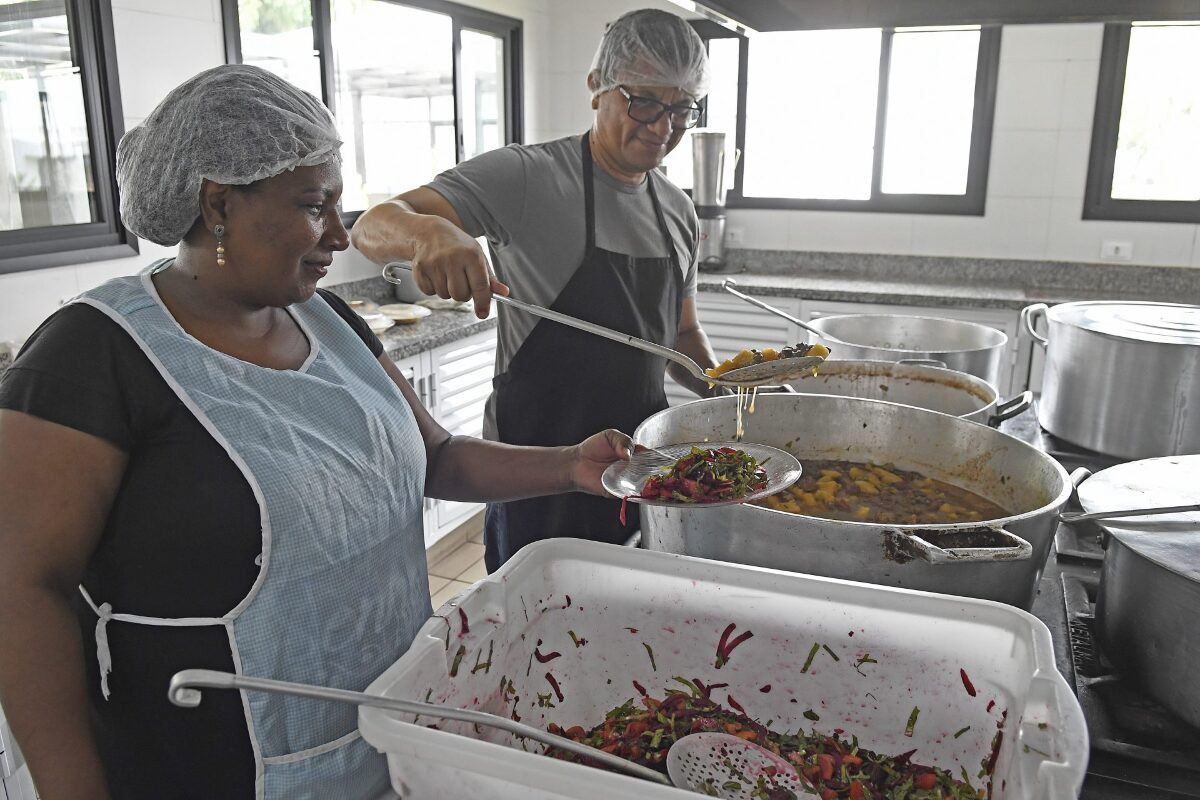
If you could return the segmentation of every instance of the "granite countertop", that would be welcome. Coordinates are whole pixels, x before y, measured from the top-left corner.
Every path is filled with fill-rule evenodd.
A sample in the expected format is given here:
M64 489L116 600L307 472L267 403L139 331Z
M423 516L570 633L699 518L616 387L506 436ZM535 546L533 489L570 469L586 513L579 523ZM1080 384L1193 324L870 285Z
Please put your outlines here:
M744 290L755 295L836 301L923 306L992 308L1017 310L1036 301L1051 304L1074 301L1103 300L1200 303L1200 269L1109 264L873 254L748 250L729 250L728 263L736 272L725 274L700 272L697 287L702 291L720 292L723 280L730 277Z
M465 338L476 333L496 327L497 323L495 316L480 321L472 311L444 310L434 310L430 315L413 324L398 324L379 335L388 357L398 360Z

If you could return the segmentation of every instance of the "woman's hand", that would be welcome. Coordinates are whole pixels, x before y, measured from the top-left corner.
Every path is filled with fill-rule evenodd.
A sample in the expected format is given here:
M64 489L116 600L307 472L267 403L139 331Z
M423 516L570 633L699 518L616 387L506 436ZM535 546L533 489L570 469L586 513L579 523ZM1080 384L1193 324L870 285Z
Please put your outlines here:
M619 460L628 460L633 450L632 439L616 429L607 429L588 438L576 445L569 448L571 481L575 490L603 496L608 494L602 487L601 476L605 469L612 463Z

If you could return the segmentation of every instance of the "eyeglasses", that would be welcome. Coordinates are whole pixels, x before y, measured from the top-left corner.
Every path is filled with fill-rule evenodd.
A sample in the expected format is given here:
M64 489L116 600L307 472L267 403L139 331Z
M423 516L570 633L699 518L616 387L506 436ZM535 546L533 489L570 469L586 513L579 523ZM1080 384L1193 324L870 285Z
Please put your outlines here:
M685 129L694 127L698 123L703 110L700 106L691 104L667 105L653 98L632 95L622 86L616 87L628 101L627 112L630 118L642 124L653 124L658 122L664 114L669 113L672 127Z

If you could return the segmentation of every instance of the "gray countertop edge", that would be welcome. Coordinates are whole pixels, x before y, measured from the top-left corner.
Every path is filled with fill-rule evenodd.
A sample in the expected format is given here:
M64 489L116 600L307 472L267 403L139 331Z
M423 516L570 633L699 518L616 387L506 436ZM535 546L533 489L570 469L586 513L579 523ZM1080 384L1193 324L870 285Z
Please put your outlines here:
M481 320L466 312L450 311L435 311L431 316L411 326L414 330L408 330L409 326L397 325L379 336L387 354L393 360L401 360L468 337L474 334L495 328L498 323L494 317ZM449 319L444 318L439 315L448 315ZM429 327L421 328L429 323Z

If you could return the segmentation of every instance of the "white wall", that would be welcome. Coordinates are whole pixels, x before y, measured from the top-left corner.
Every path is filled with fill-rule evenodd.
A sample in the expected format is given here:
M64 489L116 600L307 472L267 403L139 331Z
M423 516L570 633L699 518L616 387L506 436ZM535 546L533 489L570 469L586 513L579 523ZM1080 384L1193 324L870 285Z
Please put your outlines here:
M1010 26L1004 29L986 216L972 217L766 210L729 211L729 228L742 230L744 247L779 249L1098 261L1102 239L1131 240L1135 263L1200 267L1200 241L1195 224L1080 221L1102 33L1099 24ZM627 10L650 5L679 12L668 0L459 0L471 5L524 20L525 139L534 142L581 132L592 122L585 81L587 69L604 26ZM139 123L171 88L196 72L224 62L219 0L112 0L119 72L126 128ZM171 251L143 242L141 254L135 258L0 275L0 341L22 339L61 302L116 275L128 274ZM340 253L326 282L335 283L370 276L376 268L355 252Z

